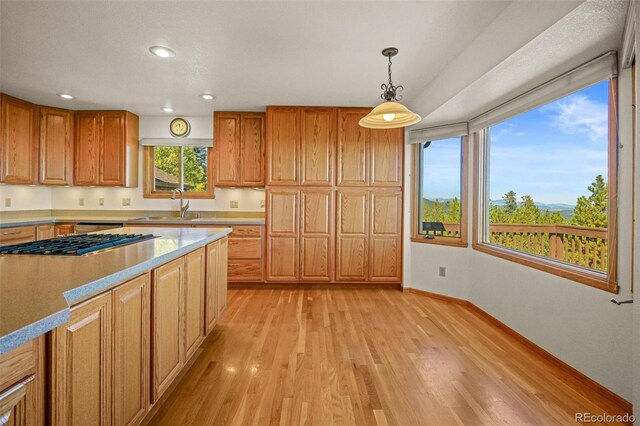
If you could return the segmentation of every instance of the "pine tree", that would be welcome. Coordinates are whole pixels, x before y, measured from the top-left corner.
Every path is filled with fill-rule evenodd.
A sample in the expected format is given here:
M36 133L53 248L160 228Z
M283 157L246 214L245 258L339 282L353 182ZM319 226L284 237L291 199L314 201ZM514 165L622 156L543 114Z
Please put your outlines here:
M607 218L608 186L602 175L598 175L595 180L588 188L591 194L588 197L582 196L577 199L577 203L572 216L572 224L580 226L594 227L603 228L607 228Z

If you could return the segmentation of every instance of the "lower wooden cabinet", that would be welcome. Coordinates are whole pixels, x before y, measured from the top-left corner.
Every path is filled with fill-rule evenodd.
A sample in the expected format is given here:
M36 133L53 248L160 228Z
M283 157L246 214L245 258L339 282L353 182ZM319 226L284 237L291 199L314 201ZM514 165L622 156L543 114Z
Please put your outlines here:
M219 263L220 242L216 241L206 246L206 273L205 296L205 323L204 330L206 335L213 330L218 318L218 306L217 301L218 285L218 281L221 273Z
M150 383L150 280L149 274L145 274L116 288L113 292L113 421L114 425L131 425L139 423L146 414L149 403L148 395Z
M369 246L368 242L369 236L369 198L370 194L368 189L338 189L337 194L337 221L336 262L336 281L345 281L366 282L369 263L368 252Z
M16 244L35 241L36 237L36 230L35 226L19 226L21 227L1 228L0 231L0 246Z
M45 224L43 225L38 225L36 228L36 240L41 240L50 239L55 237L55 225L51 224Z
M200 345L205 336L204 333L205 283L205 249L202 248L188 254L184 258L185 270L184 291L185 351L185 360L190 359Z
M111 425L112 383L112 294L106 293L71 309L71 320L51 332L51 416L52 423L56 425Z
M216 283L217 287L217 297L218 319L226 309L227 305L228 274L227 262L228 256L228 238L224 238L219 241L218 266L218 275Z
M152 388L151 402L156 402L180 371L184 363L184 323L183 319L184 291L184 260L180 258L161 266L153 271L152 282Z
M37 424L33 418L33 411L31 401L33 397L33 384L34 376L29 376L20 382L0 393L0 424L4 425L23 426Z

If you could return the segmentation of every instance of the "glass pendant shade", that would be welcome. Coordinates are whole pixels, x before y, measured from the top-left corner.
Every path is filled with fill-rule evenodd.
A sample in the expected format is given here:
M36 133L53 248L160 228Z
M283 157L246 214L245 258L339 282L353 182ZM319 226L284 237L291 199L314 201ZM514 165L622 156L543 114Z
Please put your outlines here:
M400 103L392 101L387 101L377 106L367 115L359 121L359 125L366 128L379 129L386 129L404 127L412 125L421 121L421 117Z

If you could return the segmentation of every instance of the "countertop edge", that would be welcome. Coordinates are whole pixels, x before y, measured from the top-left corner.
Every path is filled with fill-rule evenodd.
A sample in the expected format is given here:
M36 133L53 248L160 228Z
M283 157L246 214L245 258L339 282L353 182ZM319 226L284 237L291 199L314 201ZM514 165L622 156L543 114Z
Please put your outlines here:
M233 231L229 228L221 228L221 231L193 242L175 250L138 264L131 267L65 292L62 295L67 304L66 308L45 317L10 333L0 337L0 355L5 353L27 342L40 336L67 322L70 318L71 307L101 293L112 289L137 276L223 238L227 236Z
M265 226L266 219L247 220L203 218L188 220L173 219L151 220L137 220L134 218L103 218L99 217L93 218L70 218L55 218L27 219L23 221L13 219L9 222L4 222L0 221L0 228L7 228L25 226L35 226L45 224L70 223L76 222L85 223L93 223L97 224L104 223L121 223L126 226L143 225L205 225L248 225Z

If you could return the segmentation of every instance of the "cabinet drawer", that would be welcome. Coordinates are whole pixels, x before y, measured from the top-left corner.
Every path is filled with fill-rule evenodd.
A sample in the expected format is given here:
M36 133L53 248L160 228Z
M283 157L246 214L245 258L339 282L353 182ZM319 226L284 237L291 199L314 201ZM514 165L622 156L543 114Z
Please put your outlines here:
M36 340L32 340L10 351L0 355L0 391L34 373L36 366L36 354L37 356Z
M18 243L35 241L36 235L36 231L34 226L26 226L22 227L6 228L0 230L0 245L16 244Z
M262 238L231 238L229 240L228 259L260 259L262 256Z
M251 260L228 260L228 281L250 281L252 282L263 281L262 274L262 263L260 259L255 259Z
M232 231L230 235L231 238L238 237L260 237L262 234L262 226L256 225L231 225Z

